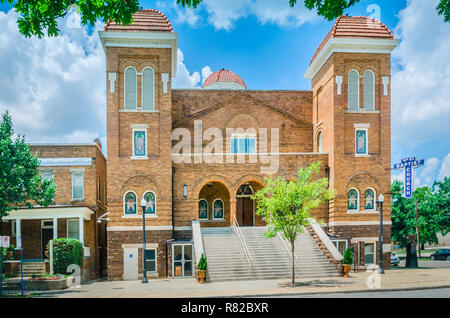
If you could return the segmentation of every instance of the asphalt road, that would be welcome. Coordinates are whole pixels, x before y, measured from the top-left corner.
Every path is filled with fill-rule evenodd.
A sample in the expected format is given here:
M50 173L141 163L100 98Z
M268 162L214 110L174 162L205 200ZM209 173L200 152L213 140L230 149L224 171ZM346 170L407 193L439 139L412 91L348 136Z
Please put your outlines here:
M442 288L438 289L427 289L419 290L397 291L366 292L362 293L333 293L325 294L303 295L293 295L277 296L274 298L450 298L450 288Z
M419 259L418 264L419 262L419 268L449 268L450 270L450 261L444 261L440 260L436 261L420 261ZM405 260L401 260L399 267L404 267L405 265ZM395 269L395 266L392 266L393 269Z

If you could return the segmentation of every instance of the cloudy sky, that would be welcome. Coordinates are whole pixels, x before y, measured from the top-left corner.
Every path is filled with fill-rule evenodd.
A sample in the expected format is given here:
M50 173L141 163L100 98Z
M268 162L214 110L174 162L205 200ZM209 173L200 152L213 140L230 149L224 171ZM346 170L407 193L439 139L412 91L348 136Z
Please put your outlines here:
M249 89L311 89L310 81L303 78L312 55L333 24L317 16L303 7L303 0L293 9L288 6L288 0L205 0L197 10L184 9L176 5L174 0L141 1L142 8L157 8L167 15L179 37L178 73L172 84L177 88L200 87L202 82L211 72L223 68L231 69L243 78ZM81 27L79 17L73 12L59 22L62 35L56 38L26 39L19 33L16 22L17 14L4 4L0 6L0 113L7 109L11 113L16 130L25 134L29 142L90 142L97 136L106 145L105 78L105 59L97 32L104 24L100 21L93 27ZM433 181L450 175L450 23L443 23L443 18L437 15L435 8L438 0L363 0L348 12L349 15L378 15L401 42L392 55L392 163L398 162L401 158L413 156L426 160L425 166L418 169L416 176L417 185L431 185ZM393 172L393 179L398 178L399 172Z

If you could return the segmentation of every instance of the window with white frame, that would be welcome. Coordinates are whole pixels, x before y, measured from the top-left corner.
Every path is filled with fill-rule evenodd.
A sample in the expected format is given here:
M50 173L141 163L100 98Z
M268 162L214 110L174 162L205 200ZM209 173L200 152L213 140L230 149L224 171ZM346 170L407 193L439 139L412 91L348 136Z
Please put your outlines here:
M359 211L359 193L357 189L353 188L348 191L348 211Z
M125 70L124 75L124 109L132 110L137 108L137 72L135 68L131 67L127 67Z
M68 219L67 222L67 238L80 239L80 227L79 229L80 223L78 219L74 219L72 220Z
M351 70L348 74L348 109L351 110L355 111L359 110L359 73L355 70Z
M155 273L157 272L156 263L156 249L146 249L144 255L145 263L145 267L146 271L151 273Z
M132 130L133 136L132 144L133 150L133 158L147 158L147 129L134 129Z
M376 252L375 254L376 243L374 242L365 242L364 253L364 264L366 265L371 264L375 264L376 262Z
M224 202L220 199L216 199L213 203L213 219L224 219Z
M363 85L364 87L364 110L369 111L374 111L375 109L375 76L373 71L369 70L366 70L364 74L364 81Z
M142 74L142 83L141 87L142 91L142 109L147 110L153 110L154 108L154 72L152 68L148 67L147 67L143 69Z
M200 220L204 219L202 220L208 219L208 204L207 200L203 199L201 199L199 200L198 211L198 217Z
M137 194L132 191L127 191L124 196L123 203L124 207L123 207L125 216L126 215L136 215L137 213Z
M256 152L256 136L254 135L233 135L230 139L231 149L231 153L234 154L255 154Z
M148 214L156 215L156 198L155 194L152 191L148 191L144 193L144 198L147 203L147 205L145 209L145 213Z
M84 171L82 170L77 169L73 169L71 170L72 174L72 200L84 200Z
M348 241L346 240L334 240L332 241L340 253L341 255L345 255L344 254L347 249L348 245Z
M358 156L367 156L368 154L368 129L366 128L356 128L355 131L355 155Z
M365 201L364 206L366 211L375 211L376 209L375 201L376 195L375 190L371 188L370 188L366 190L364 196Z

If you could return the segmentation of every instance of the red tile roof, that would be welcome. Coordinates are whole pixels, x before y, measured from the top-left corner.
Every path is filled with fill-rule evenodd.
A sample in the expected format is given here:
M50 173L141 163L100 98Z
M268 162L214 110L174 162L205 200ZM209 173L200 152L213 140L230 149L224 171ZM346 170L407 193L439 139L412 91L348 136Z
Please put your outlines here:
M375 19L363 16L347 16L343 15L336 20L334 25L325 38L320 44L313 57L310 64L316 57L322 48L323 48L330 38L340 37L347 38L360 38L383 39L394 39L392 32L381 22Z
M240 76L229 70L223 69L220 70L215 72L210 75L204 82L202 86L202 88L203 88L217 82L235 82L242 86L246 89L247 87L245 83Z
M124 25L118 24L113 21L108 22L105 26L104 31L128 32L169 32L173 33L173 29L171 23L164 14L159 11L155 9L144 9L136 12L133 16L133 22L128 25Z

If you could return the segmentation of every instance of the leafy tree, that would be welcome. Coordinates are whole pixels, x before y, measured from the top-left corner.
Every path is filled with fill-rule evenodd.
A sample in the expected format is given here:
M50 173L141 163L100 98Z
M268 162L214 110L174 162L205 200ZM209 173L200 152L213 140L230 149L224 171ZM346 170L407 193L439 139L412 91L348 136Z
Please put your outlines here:
M435 181L432 187L432 195L429 202L429 208L435 211L437 219L438 226L443 235L450 233L450 178L445 177L443 181Z
M67 269L69 265L74 264L78 265L81 268L83 264L83 248L82 244L79 240L71 238L60 238L56 239L53 239L53 260L54 270L56 274L68 274ZM50 254L49 252L50 244L47 244L46 249L46 254L48 258Z
M31 153L29 145L27 144L23 135L19 135L13 141L14 132L10 116L7 111L2 117L0 124L0 223L4 217L7 216L9 211L24 206L31 208L33 201L41 206L47 206L51 204L54 198L55 190L55 186L52 180L43 180L38 172L39 162L38 157Z
M281 177L265 179L265 187L255 193L252 197L257 203L257 215L263 215L268 224L268 230L265 234L268 238L276 236L279 231L290 244L292 256L292 286L295 286L295 241L299 233L303 232L305 226L309 225L310 210L315 208L325 201L333 197L334 193L328 189L328 182L327 178L317 178L320 168L320 162L316 162L305 168L299 168L297 175L298 179L297 182L287 180Z
M392 195L391 218L392 222L391 233L392 239L399 242L401 247L405 247L408 242L408 235L417 233L416 204L417 199L418 220L420 240L422 244L426 243L433 244L438 244L436 233L439 232L442 216L433 205L440 201L436 194L430 188L426 186L416 189L413 194L413 197L408 199L402 196L403 190L403 184L399 181L395 181L392 185Z
M34 36L42 37L46 28L48 36L55 36L59 35L58 23L57 19L65 16L73 7L81 16L81 21L84 26L89 23L92 27L99 18L105 22L113 20L118 23L127 24L132 23L132 15L139 10L139 0L105 0L101 1L97 0L0 0L0 4L6 3L12 5L16 11L21 15L17 22L21 33L27 37Z
M351 7L360 2L360 0L304 0L305 7L311 10L316 10L318 15L321 16L330 21L335 19L343 14L345 10ZM436 9L439 15L443 15L445 23L450 21L450 0L441 0ZM203 0L177 0L177 3L188 7L196 8ZM297 0L285 0L289 2L290 7L296 6Z

